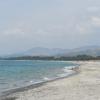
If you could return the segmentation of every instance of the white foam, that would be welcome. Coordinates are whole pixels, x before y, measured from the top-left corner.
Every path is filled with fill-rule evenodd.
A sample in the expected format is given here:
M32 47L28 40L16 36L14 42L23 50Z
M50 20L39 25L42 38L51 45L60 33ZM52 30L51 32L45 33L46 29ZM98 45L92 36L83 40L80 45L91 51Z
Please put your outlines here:
M33 81L30 81L30 83L33 83Z
M74 71L71 69L76 67L77 66L72 66L68 67L64 67L63 71L69 73Z
M64 73L63 74L59 74L58 77L65 77L70 75L74 73L75 72L71 69L77 67L75 66L68 66L70 67L67 66L63 68Z
M46 81L51 80L47 77L42 78Z
M61 77L65 77L69 75L68 73L63 73L65 74L59 74L56 76Z
M68 73L73 71L70 69L72 68L69 68L65 67L63 70L63 71Z

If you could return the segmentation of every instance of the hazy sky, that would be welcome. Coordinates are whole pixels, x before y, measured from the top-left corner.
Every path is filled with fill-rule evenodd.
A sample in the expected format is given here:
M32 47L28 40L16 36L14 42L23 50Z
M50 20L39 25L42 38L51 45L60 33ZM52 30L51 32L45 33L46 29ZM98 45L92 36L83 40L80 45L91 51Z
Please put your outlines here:
M0 55L3 54L12 53L21 51L34 47L39 47L39 46L43 47L56 48L54 47L69 48L73 48L86 45L99 45L100 43L100 0L0 0Z

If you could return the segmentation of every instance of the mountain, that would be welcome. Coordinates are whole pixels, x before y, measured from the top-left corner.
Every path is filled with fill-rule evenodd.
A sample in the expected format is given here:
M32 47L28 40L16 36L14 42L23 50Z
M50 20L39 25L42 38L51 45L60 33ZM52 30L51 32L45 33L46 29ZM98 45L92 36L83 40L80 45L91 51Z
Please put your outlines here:
M85 46L83 47L72 49L69 51L67 51L67 52L60 55L58 56L71 56L84 55L96 56L100 56L100 46Z
M52 49L40 47L36 47L25 51L10 55L6 56L7 57L12 57L27 56L57 56L55 57L64 56L66 57L71 56L84 55L99 56L100 56L100 46L86 46L82 47L73 49L68 49L54 48Z
M23 52L21 52L14 54L9 55L6 57L12 57L25 56L55 56L59 54L61 54L67 51L69 51L69 50L57 48L49 49L50 48L36 47L31 49L30 49Z

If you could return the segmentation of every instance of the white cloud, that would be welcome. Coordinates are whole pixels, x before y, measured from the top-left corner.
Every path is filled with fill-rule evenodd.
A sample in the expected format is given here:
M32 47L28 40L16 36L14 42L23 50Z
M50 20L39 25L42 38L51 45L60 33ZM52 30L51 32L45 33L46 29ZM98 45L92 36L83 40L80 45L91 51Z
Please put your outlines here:
M86 9L90 12L96 12L100 11L100 7L96 6L92 6L90 7L89 7Z
M24 32L19 28L15 28L13 29L9 29L2 32L3 34L8 35L15 35L20 34L24 34Z
M100 17L96 16L92 16L91 19L92 24L97 27L100 27Z
M82 35L87 34L87 31L85 27L79 26L78 25L77 29L79 32L79 34L84 34Z
M5 35L17 35L15 36L19 35L17 36L22 35L24 35L28 33L28 35L31 31L32 33L32 25L28 23L23 22L25 23L18 22L16 23L17 22L13 23L12 23L1 31L0 33L4 34Z

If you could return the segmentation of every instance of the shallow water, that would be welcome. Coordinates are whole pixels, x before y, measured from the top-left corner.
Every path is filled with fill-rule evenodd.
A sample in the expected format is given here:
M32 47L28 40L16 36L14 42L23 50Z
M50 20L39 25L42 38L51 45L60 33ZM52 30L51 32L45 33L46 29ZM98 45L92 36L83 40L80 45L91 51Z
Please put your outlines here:
M11 89L15 88L22 87L32 84L49 80L59 77L67 76L68 72L69 74L70 72L71 71L67 72L67 68L74 66L77 66L74 64L69 62L59 61L42 61L30 60L24 61L26 60L21 61L15 60L4 60L0 61L0 92L1 92Z

